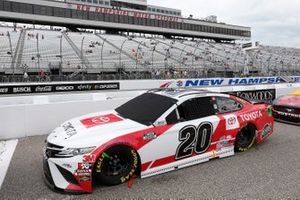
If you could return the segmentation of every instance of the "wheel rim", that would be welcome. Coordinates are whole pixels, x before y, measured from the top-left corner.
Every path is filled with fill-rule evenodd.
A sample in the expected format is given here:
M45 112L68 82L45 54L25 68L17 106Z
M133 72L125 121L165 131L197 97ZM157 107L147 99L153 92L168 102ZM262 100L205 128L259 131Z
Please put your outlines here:
M252 134L248 134L244 132L247 130L243 130L239 133L241 134L238 134L237 139L238 144L243 147L247 146L246 147L251 143Z
M128 163L126 158L116 154L112 156L106 160L104 167L104 171L105 171L107 176L117 176L121 175L125 171L128 169L129 163Z

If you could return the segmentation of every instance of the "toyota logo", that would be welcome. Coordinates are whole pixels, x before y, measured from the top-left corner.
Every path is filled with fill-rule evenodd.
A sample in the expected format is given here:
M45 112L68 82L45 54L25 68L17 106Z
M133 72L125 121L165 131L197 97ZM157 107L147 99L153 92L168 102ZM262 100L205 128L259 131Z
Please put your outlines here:
M107 123L111 120L110 119L109 117L96 117L91 120L91 121L96 124L102 124Z
M236 118L234 117L230 117L228 120L228 124L230 125L234 125L236 122Z

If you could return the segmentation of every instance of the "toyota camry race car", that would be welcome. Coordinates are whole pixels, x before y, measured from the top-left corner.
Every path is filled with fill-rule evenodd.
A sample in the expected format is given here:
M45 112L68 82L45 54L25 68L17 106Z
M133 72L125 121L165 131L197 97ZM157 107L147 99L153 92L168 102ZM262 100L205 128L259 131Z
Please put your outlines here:
M160 89L149 91L110 111L95 113L79 117L66 122L57 128L47 137L43 162L45 182L53 188L70 192L92 192L92 182L97 181L105 185L114 185L124 183L136 175L144 178L201 163L216 158L222 158L234 155L235 152L246 151L254 145L260 143L270 136L273 131L274 120L272 116L272 110L270 106L262 103L255 104L227 94L211 93L206 91L179 89Z
M293 94L290 95L282 96L273 101L273 108L274 116L277 121L294 124L296 125L300 125L300 93L299 95Z

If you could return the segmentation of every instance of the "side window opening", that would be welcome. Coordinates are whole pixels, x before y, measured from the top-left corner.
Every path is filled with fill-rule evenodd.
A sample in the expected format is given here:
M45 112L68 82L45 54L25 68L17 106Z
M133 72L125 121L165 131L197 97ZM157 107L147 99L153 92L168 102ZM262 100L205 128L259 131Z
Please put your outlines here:
M215 114L212 106L211 97L200 97L202 98L198 98L190 99L183 103L178 107L179 117L180 115L180 121L187 121L205 117L210 116Z
M166 118L167 125L168 124L174 124L178 122L179 117L178 116L178 112L176 108L175 110L170 113Z
M218 113L221 113L234 112L242 109L243 105L238 102L232 99L224 97L217 97L216 100L217 109Z

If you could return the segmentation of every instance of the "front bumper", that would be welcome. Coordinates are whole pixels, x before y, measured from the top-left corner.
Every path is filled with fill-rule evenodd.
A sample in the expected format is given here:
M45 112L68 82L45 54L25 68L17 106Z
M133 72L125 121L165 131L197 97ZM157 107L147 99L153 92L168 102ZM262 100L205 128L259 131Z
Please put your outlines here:
M88 181L81 181L81 177L77 175L76 170L74 172L74 168L77 168L78 165L79 167L79 162L75 162L76 164L75 163L74 165L74 161L70 162L68 162L72 164L67 164L69 159L70 160L74 160L74 158L66 159L55 159L44 157L43 160L43 173L44 181L49 188L57 192L77 194L91 193L92 191L92 181L91 177ZM64 164L70 166L70 169L67 169L61 166Z
M300 126L300 119L299 114L295 114L291 113L283 112L275 110L273 110L273 115L276 121L289 124L296 125Z

